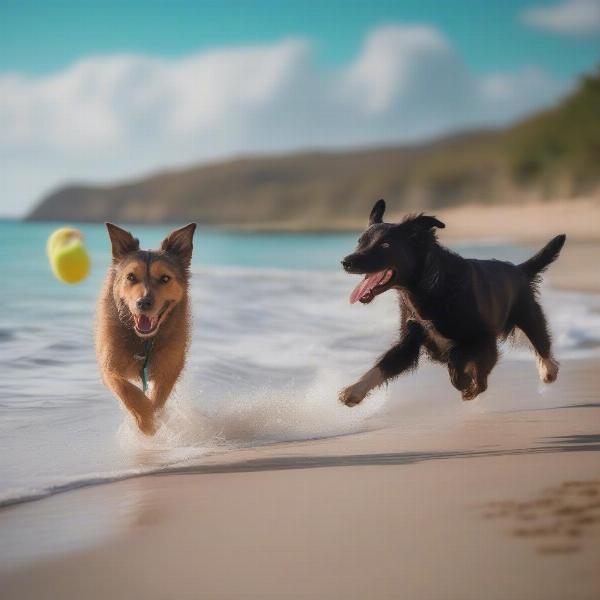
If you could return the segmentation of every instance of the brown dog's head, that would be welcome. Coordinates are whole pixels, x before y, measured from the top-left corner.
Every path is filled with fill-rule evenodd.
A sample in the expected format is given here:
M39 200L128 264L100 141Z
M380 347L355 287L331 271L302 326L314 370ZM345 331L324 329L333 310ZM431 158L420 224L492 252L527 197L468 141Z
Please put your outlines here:
M155 251L140 250L138 239L134 238L131 233L110 223L106 224L112 247L114 277L113 282L113 295L121 320L132 327L139 337L148 338L154 336L175 308L186 297L193 246L192 242L196 224L192 223L171 233L162 241L160 249Z

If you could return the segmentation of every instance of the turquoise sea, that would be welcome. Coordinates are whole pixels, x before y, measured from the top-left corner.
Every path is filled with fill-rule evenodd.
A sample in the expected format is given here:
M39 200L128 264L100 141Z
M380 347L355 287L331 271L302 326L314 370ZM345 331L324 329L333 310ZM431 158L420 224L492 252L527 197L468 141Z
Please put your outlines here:
M0 504L9 504L99 482L192 464L209 454L236 447L345 434L362 429L386 404L385 390L351 411L337 402L337 391L358 376L397 335L397 300L393 293L384 294L367 307L347 303L357 278L341 273L338 261L354 247L355 234L243 234L200 229L196 234L193 267L193 341L185 374L169 404L160 430L152 440L138 434L114 397L100 382L93 350L94 307L109 260L109 244L103 225L81 225L93 263L92 275L79 286L66 286L53 279L45 254L46 238L59 224L0 222L0 299ZM554 334L559 359L600 353L600 305L598 296L545 289L543 296ZM532 254L532 249L491 242L457 247L462 254L519 261ZM138 226L131 228L144 247L156 247L171 228ZM505 349L509 360L533 360L526 349ZM446 400L454 398L450 386Z

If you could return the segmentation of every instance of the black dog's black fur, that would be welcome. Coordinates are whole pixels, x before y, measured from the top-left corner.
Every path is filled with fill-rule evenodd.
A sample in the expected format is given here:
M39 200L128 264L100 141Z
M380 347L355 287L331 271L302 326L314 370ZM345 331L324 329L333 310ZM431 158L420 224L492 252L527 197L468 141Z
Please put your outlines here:
M374 388L407 370L416 368L422 349L434 360L448 365L451 383L462 393L463 400L471 400L487 388L487 379L498 358L497 341L507 337L517 327L527 335L537 355L540 377L546 382L555 381L559 364L552 358L550 336L543 312L536 298L540 275L558 256L567 236L563 234L554 238L536 255L520 265L496 260L466 259L439 245L434 229L446 226L434 217L423 215L412 216L397 224L382 223L385 201L379 200L372 209L368 228L360 237L356 251L341 261L347 273L370 274L392 269L391 279L363 295L361 302L368 303L377 295L395 287L399 292L401 312L401 340L383 355L359 381L341 392L340 400L350 406L357 404Z

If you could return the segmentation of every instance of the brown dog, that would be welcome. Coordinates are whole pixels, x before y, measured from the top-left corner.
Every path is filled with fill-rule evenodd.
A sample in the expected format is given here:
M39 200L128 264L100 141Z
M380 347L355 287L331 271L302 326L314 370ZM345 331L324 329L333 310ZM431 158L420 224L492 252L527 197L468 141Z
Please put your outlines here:
M165 404L183 368L189 340L190 318L188 294L189 272L193 247L192 242L196 224L192 223L169 234L163 241L159 251L140 250L139 241L127 231L110 223L106 223L112 246L112 264L109 269L97 308L96 353L104 382L121 400L129 412L134 416L141 431L150 436L156 431L155 414ZM145 395L150 381L150 393Z

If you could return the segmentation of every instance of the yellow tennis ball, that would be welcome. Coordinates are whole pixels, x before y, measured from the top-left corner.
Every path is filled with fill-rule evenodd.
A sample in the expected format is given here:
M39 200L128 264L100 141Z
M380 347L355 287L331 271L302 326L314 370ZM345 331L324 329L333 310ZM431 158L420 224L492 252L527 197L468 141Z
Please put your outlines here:
M76 229L66 227L57 230L48 238L46 250L49 258L51 268L55 276L62 282L72 284L78 283L87 277L90 271L90 259L86 249L83 243L83 235Z

